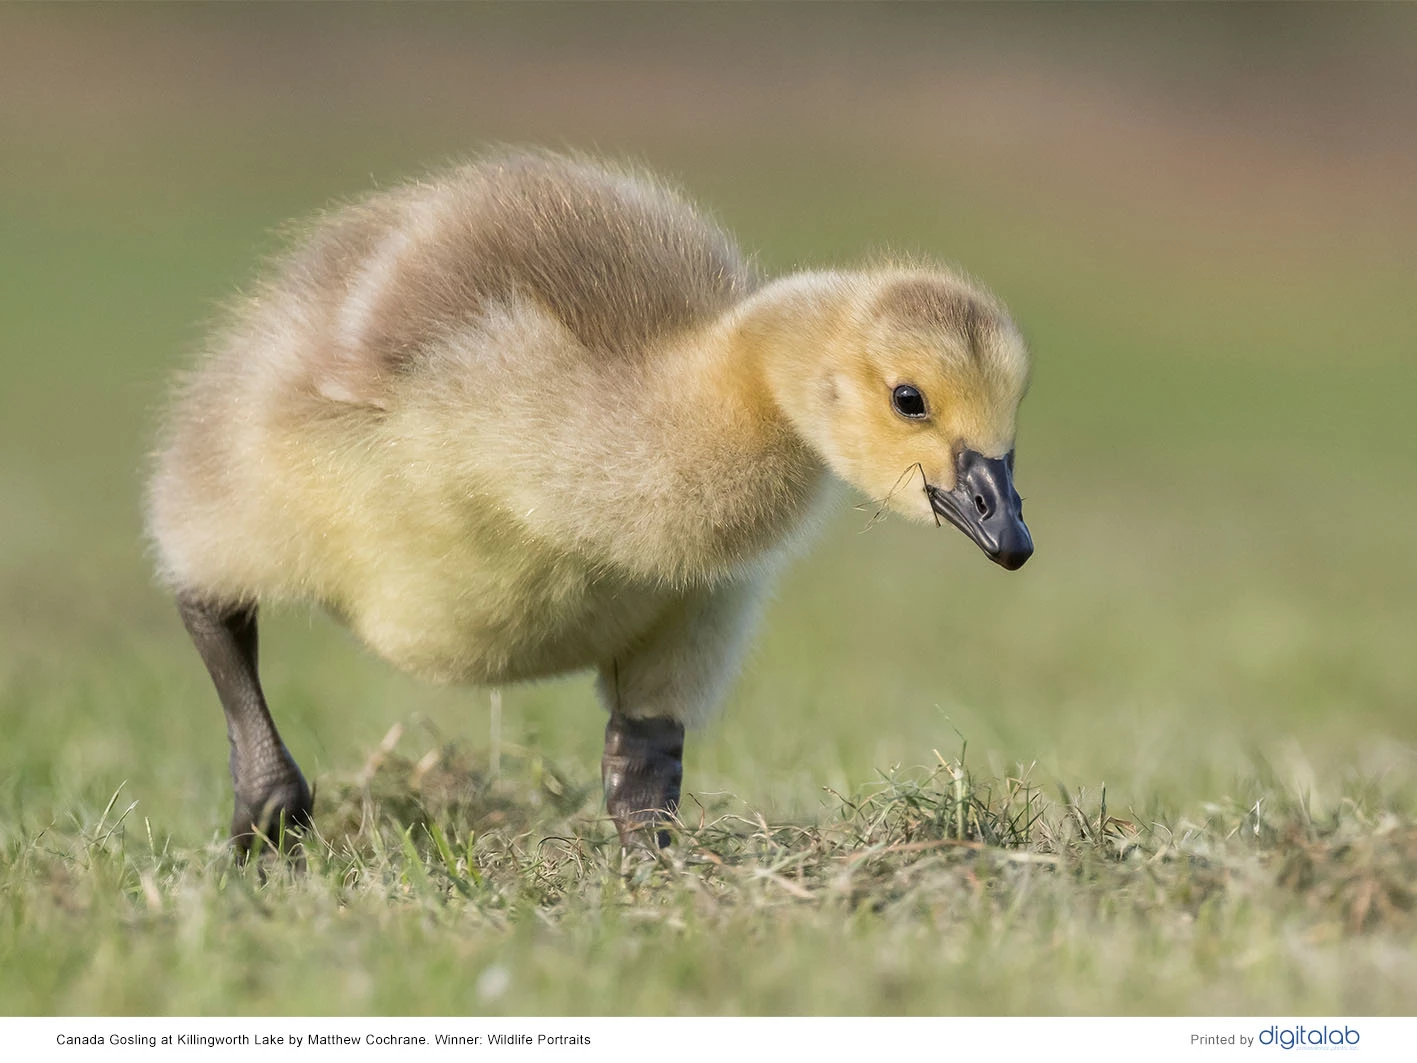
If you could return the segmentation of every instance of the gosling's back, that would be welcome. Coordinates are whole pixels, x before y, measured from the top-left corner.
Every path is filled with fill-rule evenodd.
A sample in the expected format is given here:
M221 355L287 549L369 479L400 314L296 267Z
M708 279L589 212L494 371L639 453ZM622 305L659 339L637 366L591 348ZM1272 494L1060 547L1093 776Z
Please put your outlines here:
M295 262L297 268L336 274L353 258L346 315L364 326L361 346L383 358L382 371L396 372L443 329L517 296L535 299L590 351L606 357L632 357L649 349L657 338L710 320L750 291L754 281L731 237L655 179L561 156L522 154L504 156L455 169L441 178L407 187L360 210L353 225L334 225ZM368 254L364 217L387 219L382 248ZM397 276L385 276L392 259L397 259ZM376 297L361 303L361 286ZM348 228L355 246L346 247Z

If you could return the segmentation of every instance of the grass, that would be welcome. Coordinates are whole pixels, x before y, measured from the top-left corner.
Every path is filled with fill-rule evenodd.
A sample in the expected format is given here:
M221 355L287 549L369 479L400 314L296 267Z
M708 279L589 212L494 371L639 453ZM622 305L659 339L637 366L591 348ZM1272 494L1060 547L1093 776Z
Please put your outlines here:
M244 1010L277 1013L747 1012L950 1013L1097 1010L1146 1013L1182 1000L1209 1012L1400 1011L1417 962L1417 828L1371 792L1346 796L1321 816L1301 797L1257 784L1243 800L1205 806L1197 820L1151 821L1108 805L1106 792L1047 795L1024 774L980 780L958 759L889 774L849 795L829 794L811 822L774 823L726 798L688 808L676 845L668 853L621 852L591 790L529 752L516 750L494 781L481 758L418 728L400 744L396 727L357 770L331 786L302 872L269 860L237 868L219 843L186 848L160 832L121 791L72 822L31 833L6 832L0 892L10 933L24 926L22 960L33 974L10 1000L16 1011L47 1011L58 991L77 1012L205 1013L242 999ZM1390 979L1380 987L1351 985L1354 970L1380 962Z
M674 45L675 69L541 47L509 22L490 55L466 24L401 21L397 46L421 58L352 103L318 89L386 35L328 40L330 66L289 71L258 25L239 34L208 16L26 10L0 13L0 79L113 55L102 95L0 91L0 669L0 1013L1409 1013L1416 998L1417 572L1412 299L1410 188L1388 154L1365 154L1364 122L1380 122L1379 81L1353 81L1326 112L1290 98L1286 70L1320 92L1351 54L1409 37L1320 35L1326 72L1316 81L1301 53L1171 56L1173 73L1208 63L1238 99L1259 99L1304 135L1310 116L1351 117L1341 158L1205 100L1190 114L1178 72L1160 104L1128 80L1149 64L1071 72L1058 54L1021 56L1009 87L990 80L948 113L936 106L934 52L871 52L853 30L851 60L901 79L861 80L862 97L817 79L822 107L746 114L734 99L771 100L790 49L717 95L719 37ZM687 744L685 829L671 854L620 856L597 800L601 721L584 677L505 690L500 764L494 764L485 692L420 687L360 652L332 622L291 609L262 613L262 675L282 732L319 792L305 874L233 866L220 833L231 811L221 712L170 603L152 586L140 536L139 487L163 391L216 305L248 278L285 219L498 138L626 150L681 176L773 269L865 259L883 247L962 261L1009 300L1036 351L1037 379L1023 410L1018 472L1039 554L1018 574L998 572L953 532L869 521L845 494L818 544L788 572L724 717ZM544 95L464 91L449 78L538 69ZM1028 123L1082 100L1106 119L1049 138ZM1364 79L1411 70L1363 61ZM598 93L556 89L594 73Z

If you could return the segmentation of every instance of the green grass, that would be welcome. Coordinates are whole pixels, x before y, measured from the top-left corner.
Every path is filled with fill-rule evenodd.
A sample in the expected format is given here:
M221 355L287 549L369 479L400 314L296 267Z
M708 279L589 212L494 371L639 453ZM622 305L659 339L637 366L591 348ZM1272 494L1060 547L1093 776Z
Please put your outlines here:
M342 106L270 76L240 82L240 63L201 62L240 88L205 96L158 65L110 88L104 107L0 93L0 714L0 1012L345 1013L1403 1013L1417 997L1417 663L1416 482L1409 196L1375 201L1334 190L1388 188L1388 169L1328 175L1324 160L1268 143L1207 165L1211 191L1163 178L1174 157L1156 146L1195 135L1173 112L1143 113L1158 142L1044 141L967 110L940 141L885 121L842 129L778 114L767 127L649 99L607 65L603 112L528 95L468 116L410 69L411 100ZM500 137L628 150L682 177L772 268L861 260L884 248L956 259L1001 291L1036 349L1037 379L1023 411L1018 474L1039 553L1020 573L1003 574L951 530L875 524L843 492L835 521L783 581L749 665L717 724L689 739L682 843L662 859L619 855L596 796L602 720L585 678L506 690L501 771L493 778L485 692L421 687L372 659L326 618L273 609L262 621L265 687L285 737L319 791L306 873L234 868L221 838L230 810L223 722L208 680L144 559L137 499L162 392L218 303L248 279L285 219ZM0 29L0 44L43 22L61 44L96 15L27 12ZM1198 125L1243 140L1209 107Z
M1384 807L1381 793L1356 791L1320 816L1300 797L1256 782L1243 799L1205 806L1202 819L1162 823L1125 819L1100 792L1048 796L1024 774L984 781L941 757L933 769L893 773L847 797L831 794L810 822L774 824L731 800L689 805L686 827L669 853L623 852L597 813L593 790L531 753L518 753L492 781L485 762L456 744L426 740L400 756L394 731L359 770L326 788L320 836L306 843L303 872L273 862L236 869L222 845L183 846L161 831L122 790L69 824L5 839L4 917L11 934L24 927L8 957L31 973L9 998L14 1009L157 1013L245 1010L273 1013L789 1013L1150 1012L1181 1004L1212 1013L1401 1011L1409 1002L1417 873L1417 827ZM1374 985L1360 976L1375 962L1388 976Z

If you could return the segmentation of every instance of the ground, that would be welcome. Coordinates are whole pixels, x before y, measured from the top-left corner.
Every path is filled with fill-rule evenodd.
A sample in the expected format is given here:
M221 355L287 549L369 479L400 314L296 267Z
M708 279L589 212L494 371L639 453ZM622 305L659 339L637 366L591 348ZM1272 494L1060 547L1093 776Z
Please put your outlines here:
M310 12L246 26L216 13L8 10L0 34L0 294L0 1011L7 1013L1405 1013L1417 998L1417 579L1411 235L1417 228L1410 181L1410 14L1367 9L1364 25L1297 22L1262 62L1236 43L1266 27L1126 29L1131 64L1045 34L1019 46L1006 84L967 60L933 67L925 28L885 16L841 83L829 25L809 47L774 51L773 25L735 29L722 12L679 40L668 15L601 54L559 35L545 13L524 33L426 13L383 33L368 11L326 40ZM495 741L485 691L423 687L370 658L327 617L284 608L262 621L266 690L290 746L317 786L317 829L303 870L234 866L221 838L230 802L222 715L170 602L152 583L139 524L141 481L165 387L222 301L248 281L285 220L496 139L628 151L677 176L775 270L903 253L949 258L986 280L1013 308L1036 353L1037 377L1023 411L1017 477L1039 552L1018 574L997 570L956 532L876 521L843 491L829 527L783 580L746 673L717 722L687 745L685 831L669 854L621 856L597 799L601 718L586 677L507 690ZM994 31L977 12L949 40ZM492 90L528 70L527 92ZM805 67L779 77L779 53Z

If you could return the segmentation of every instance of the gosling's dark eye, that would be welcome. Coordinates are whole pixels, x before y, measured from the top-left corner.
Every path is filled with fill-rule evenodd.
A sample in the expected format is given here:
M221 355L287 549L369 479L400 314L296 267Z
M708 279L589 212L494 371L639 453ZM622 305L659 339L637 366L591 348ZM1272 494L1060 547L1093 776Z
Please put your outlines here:
M895 410L903 416L914 419L924 418L927 412L923 395L913 385L903 384L894 388L892 395L892 402Z

